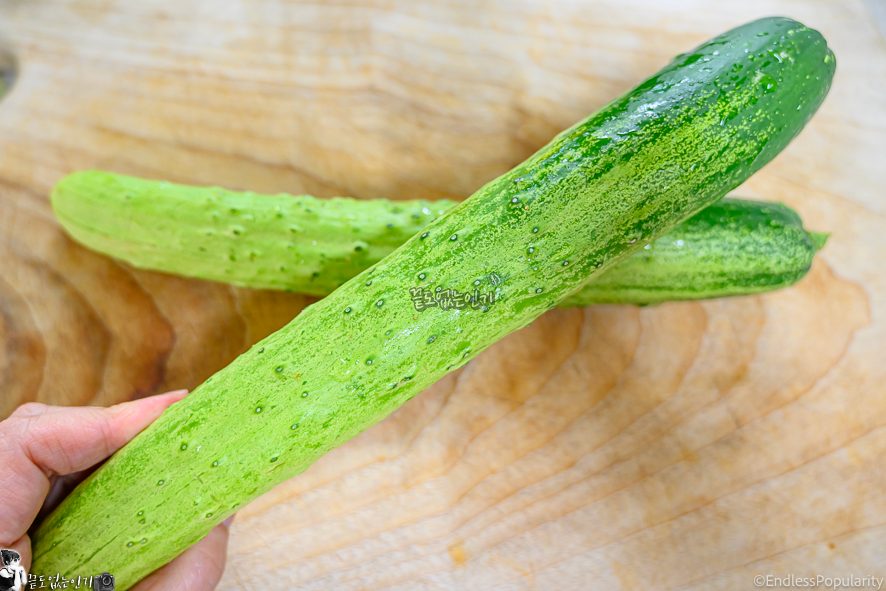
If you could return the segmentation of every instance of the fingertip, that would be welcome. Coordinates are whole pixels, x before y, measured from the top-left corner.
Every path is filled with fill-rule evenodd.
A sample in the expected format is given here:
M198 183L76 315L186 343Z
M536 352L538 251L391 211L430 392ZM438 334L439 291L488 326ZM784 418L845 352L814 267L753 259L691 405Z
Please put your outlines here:
M139 413L146 412L150 414L159 411L160 413L172 405L186 397L189 393L187 389L180 389L160 394L151 396L115 405L110 409L120 412L135 412Z
M172 391L156 396L159 398L170 401L169 404L172 404L181 400L185 398L190 392L186 389L180 389Z

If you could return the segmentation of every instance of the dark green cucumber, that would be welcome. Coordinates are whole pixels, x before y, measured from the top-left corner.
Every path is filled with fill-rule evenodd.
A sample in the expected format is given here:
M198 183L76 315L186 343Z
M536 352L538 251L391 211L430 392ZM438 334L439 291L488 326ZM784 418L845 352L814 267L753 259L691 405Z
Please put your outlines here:
M69 234L86 246L139 267L260 289L282 289L324 295L377 262L456 203L449 201L361 201L344 198L320 200L307 196L265 195L177 185L97 171L83 171L67 176L58 183L51 198L56 215ZM701 299L762 292L784 287L800 279L809 268L814 249L797 215L782 205L724 199L683 223L566 299L561 306L613 303L651 304L671 300Z
M452 369L458 368L503 336L526 325L611 266L723 196L774 157L792 140L826 97L835 68L834 58L820 34L788 19L770 18L739 27L675 59L655 76L563 133L524 163L490 183L381 261L304 311L287 326L263 340L171 408L81 484L39 527L34 538L34 574L111 571L122 591L205 535L213 526L252 499L302 471L323 454L371 426ZM410 288L492 292L496 299L461 308L415 310Z
M800 280L809 270L815 251L823 246L826 235L806 232L798 215L791 209L781 204L725 198L698 213L586 285L579 291L561 302L560 307L582 306L604 303L657 304L668 301L695 300L760 293L788 286Z

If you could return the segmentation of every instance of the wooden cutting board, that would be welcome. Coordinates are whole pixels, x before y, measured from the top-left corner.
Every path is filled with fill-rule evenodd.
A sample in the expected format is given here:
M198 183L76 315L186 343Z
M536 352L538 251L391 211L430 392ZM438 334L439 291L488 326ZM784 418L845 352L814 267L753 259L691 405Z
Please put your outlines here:
M820 112L789 149L737 191L738 195L785 202L800 212L809 228L833 233L806 279L793 288L768 295L643 309L616 305L549 313L436 384L386 420L238 513L222 589L723 589L753 589L755 576L886 576L886 71L886 46L869 9L861 0L624 1L380 1L316 3L278 0L154 0L6 0L0 4L0 42L17 54L19 80L0 105L0 417L29 399L64 405L107 404L200 383L262 337L285 324L312 300L299 295L254 291L140 271L78 247L60 231L46 199L53 184L71 170L97 168L181 182L263 191L400 198L462 198L529 155L558 132L656 71L672 56L747 20L776 13L822 30L839 58L834 88Z

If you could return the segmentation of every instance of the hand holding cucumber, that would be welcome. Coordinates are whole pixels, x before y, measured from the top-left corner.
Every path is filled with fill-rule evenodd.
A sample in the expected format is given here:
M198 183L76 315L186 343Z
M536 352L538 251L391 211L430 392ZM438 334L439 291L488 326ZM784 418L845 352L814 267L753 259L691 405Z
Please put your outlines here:
M165 409L184 398L186 391L175 391L106 408L89 407L69 408L32 403L21 406L8 418L0 422L0 465L4 466L0 484L0 547L4 548L3 566L17 577L15 589L28 589L27 571L32 563L31 545L27 532L33 520L57 504L63 494L81 479L80 473L106 458L162 414ZM226 554L229 520L212 529L206 537L137 585L136 591L175 589L191 591L212 591L221 577Z

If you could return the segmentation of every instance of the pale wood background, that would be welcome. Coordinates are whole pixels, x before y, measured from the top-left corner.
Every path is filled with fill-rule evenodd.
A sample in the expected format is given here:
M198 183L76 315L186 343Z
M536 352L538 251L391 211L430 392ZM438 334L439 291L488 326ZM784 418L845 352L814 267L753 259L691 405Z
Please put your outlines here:
M601 2L522 0L372 0L317 3L277 0L1 0L0 41L15 51L22 65L18 84L0 105L0 417L28 399L63 404L105 404L199 383L260 338L286 322L311 300L301 296L244 290L139 271L79 248L60 232L46 200L54 181L76 169L99 168L170 180L251 189L365 197L463 197L524 158L556 133L658 69L673 55L745 21L774 13L790 16L822 30L839 58L835 85L821 112L790 148L736 193L785 202L800 211L810 228L834 233L808 277L795 287L772 295L647 308L603 307L551 312L431 388L386 420L240 512L233 528L229 562L220 589L471 590L626 589L753 589L754 575L886 576L886 173L886 46L863 0L637 0Z

